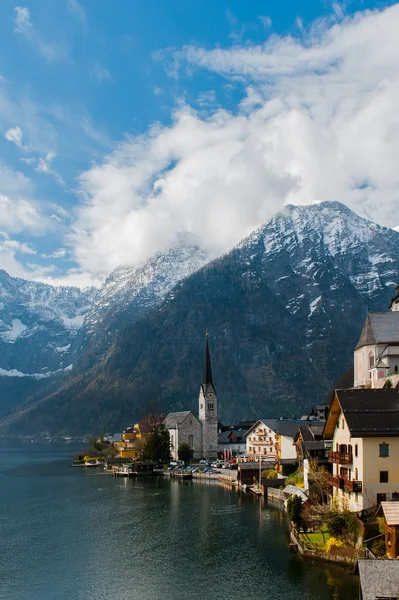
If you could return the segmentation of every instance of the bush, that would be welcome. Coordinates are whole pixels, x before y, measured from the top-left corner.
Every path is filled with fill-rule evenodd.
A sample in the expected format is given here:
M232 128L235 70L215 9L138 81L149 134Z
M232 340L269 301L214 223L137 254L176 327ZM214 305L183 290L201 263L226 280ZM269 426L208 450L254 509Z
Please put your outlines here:
M278 472L272 469L267 469L269 470L263 470L261 473L261 478L264 479L276 479L278 476Z
M328 539L325 545L326 550L328 553L331 552L331 548L334 547L343 547L345 546L344 542L340 539L334 537L330 537L332 538Z
M294 473L288 477L286 481L286 485L294 485L294 486L303 488L304 486L304 477L302 473L296 472L298 473Z
M344 537L349 538L356 542L360 530L359 523L356 516L352 513L348 511L339 512L335 510L331 510L326 513L326 517L325 521L328 529L331 535L336 538L340 538Z

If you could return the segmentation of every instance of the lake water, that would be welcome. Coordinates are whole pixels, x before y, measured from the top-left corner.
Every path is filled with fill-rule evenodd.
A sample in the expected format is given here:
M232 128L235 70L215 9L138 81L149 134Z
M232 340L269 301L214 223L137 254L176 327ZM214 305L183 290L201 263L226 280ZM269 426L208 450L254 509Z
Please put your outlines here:
M175 482L163 477L140 478L135 480L118 480L98 470L74 469L69 466L75 449L70 446L28 444L18 447L0 447L0 599L9 600L216 600L227 598L286 600L357 600L357 579L342 568L325 563L305 561L287 548L287 532L283 514L277 509L263 506L259 499L240 495L218 484L195 482Z

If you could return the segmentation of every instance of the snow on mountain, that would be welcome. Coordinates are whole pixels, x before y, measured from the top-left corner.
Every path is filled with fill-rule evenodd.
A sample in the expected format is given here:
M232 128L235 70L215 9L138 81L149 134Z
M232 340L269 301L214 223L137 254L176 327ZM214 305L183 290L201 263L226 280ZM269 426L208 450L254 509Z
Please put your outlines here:
M83 323L84 317L92 303L96 292L94 288L83 291L73 287L59 287L12 277L0 269L0 376L13 377L26 377L31 376L37 379L45 378L69 368L73 358L72 348L77 332Z
M240 243L238 247L255 246L262 240L262 252L270 258L280 254L284 256L289 273L279 276L283 280L294 274L306 274L316 287L315 275L322 262L327 258L336 262L338 267L343 269L358 292L372 297L386 286L395 286L398 278L397 262L393 251L399 242L399 238L394 230L379 225L361 217L339 202L324 202L307 206L295 206L289 205L266 224ZM309 304L317 299L316 289L314 295ZM336 284L332 280L331 286L332 290Z
M90 309L85 318L81 334L82 346L96 346L98 351L102 351L109 347L112 342L117 331L138 318L149 309L161 303L170 290L175 286L177 282L187 277L208 263L210 258L206 252L200 248L196 238L192 234L182 233L178 236L177 244L164 252L159 252L154 256L135 267L120 267L113 271L98 292Z

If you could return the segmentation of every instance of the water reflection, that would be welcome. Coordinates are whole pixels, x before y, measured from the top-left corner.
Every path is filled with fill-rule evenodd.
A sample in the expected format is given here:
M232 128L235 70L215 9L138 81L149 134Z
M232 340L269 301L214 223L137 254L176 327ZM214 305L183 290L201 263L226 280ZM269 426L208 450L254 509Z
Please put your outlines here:
M164 478L115 479L98 471L88 473L83 469L72 469L68 466L74 449L28 447L28 451L6 452L0 448L0 538L3 549L0 570L0 597L12 600L126 600L132 598L143 600L214 600L233 595L258 600L264 596L276 600L356 600L358 583L349 573L326 563L309 563L289 550L284 516L279 509L265 505L264 499L241 495L213 482L179 482Z

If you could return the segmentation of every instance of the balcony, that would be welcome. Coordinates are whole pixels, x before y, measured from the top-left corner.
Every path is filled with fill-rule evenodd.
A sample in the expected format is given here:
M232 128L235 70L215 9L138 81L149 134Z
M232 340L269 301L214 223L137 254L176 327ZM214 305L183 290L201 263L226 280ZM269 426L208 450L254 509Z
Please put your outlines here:
M353 457L352 453L330 452L329 451L328 458L328 459L330 463L341 464L352 464L353 462Z
M343 478L337 476L329 475L327 477L329 485L350 492L362 492L362 481L354 481Z

